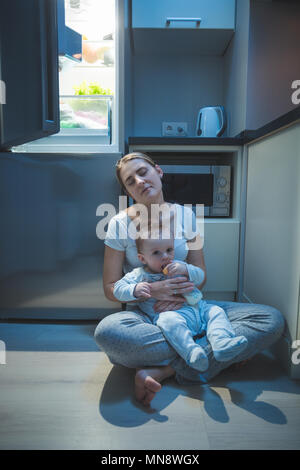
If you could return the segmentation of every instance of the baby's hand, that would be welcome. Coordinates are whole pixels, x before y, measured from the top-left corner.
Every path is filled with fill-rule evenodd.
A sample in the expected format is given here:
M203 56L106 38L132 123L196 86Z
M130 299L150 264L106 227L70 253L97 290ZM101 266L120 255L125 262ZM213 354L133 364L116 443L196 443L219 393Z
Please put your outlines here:
M177 262L173 262L168 265L163 269L163 273L170 276L180 275L184 275L188 276L188 273L186 265L182 263Z
M151 296L151 288L150 283L146 282L141 282L137 284L134 290L134 296L137 298L150 298Z

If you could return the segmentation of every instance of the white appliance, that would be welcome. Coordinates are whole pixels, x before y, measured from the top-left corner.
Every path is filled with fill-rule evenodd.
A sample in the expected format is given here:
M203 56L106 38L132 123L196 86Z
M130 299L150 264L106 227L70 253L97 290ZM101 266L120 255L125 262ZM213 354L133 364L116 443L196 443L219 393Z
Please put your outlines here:
M225 131L227 126L227 121L225 109L223 106L212 106L200 108L197 119L196 132L196 136L203 137L221 137Z

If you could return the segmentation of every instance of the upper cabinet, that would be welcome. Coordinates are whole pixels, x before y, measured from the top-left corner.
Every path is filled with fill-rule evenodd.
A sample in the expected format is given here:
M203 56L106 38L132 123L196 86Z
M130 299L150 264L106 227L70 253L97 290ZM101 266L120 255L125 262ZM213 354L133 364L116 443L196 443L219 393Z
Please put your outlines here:
M175 0L151 0L132 0L132 19L133 41L135 52L186 53L193 53L215 55L222 55L226 48L235 30L235 0L187 0L183 1Z

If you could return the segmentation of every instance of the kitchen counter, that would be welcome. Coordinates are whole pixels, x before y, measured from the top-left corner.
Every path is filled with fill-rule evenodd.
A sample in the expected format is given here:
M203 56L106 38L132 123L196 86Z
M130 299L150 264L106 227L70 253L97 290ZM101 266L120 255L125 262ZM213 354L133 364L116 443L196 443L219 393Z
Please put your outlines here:
M261 127L256 130L246 130L234 137L207 138L203 137L129 137L128 141L128 145L212 145L233 146L243 145L265 136L281 128L289 125L299 120L300 120L300 105L294 109Z
M243 145L244 141L244 137L237 137L229 138L231 137L217 138L211 137L204 138L198 137L129 137L128 141L128 145L226 145L230 146L235 145Z

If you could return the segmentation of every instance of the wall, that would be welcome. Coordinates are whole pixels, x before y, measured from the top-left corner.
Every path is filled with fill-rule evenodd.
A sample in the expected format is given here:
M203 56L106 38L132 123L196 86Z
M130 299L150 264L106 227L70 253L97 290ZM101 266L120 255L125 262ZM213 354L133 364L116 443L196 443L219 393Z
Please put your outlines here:
M247 88L247 106L246 129L255 129L262 126L296 107L291 100L292 89L290 84L295 80L300 79L299 43L300 39L300 5L293 2L265 2L251 1L249 35L249 54Z
M183 56L171 55L152 55L134 56L134 86L134 136L161 136L162 121L183 121L188 123L188 136L194 136L198 109L203 106L223 104L223 88L222 84L223 72L223 61L221 57L211 57L188 55Z

